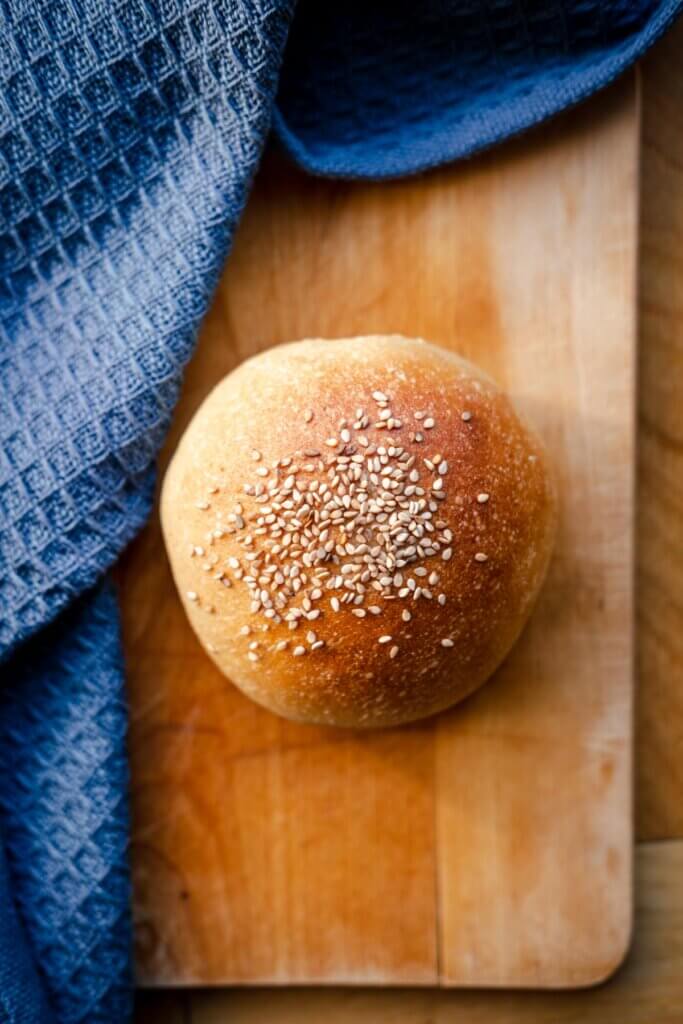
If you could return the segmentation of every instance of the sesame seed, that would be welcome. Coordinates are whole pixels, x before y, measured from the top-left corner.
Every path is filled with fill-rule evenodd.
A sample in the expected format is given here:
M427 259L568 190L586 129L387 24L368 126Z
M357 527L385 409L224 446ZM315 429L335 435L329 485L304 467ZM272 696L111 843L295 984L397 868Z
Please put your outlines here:
M379 637L378 641L380 644L384 644L389 643L393 639L391 635L383 635Z
M313 419L314 414L312 410L308 409L304 411L304 420L306 423L310 423Z
M397 645L393 645L389 652L389 657L393 660L398 655L399 651L399 647Z
M475 561L482 563L488 561L488 555L482 552L477 552L474 557Z
M299 645L300 646L295 647L293 651L293 655L298 657L306 654L306 650L303 646Z
M321 649L325 646L325 644L323 640L316 640L312 645L310 650L315 651Z
M186 595L189 600L195 603L198 599L198 594L191 590L189 592L188 590Z
M449 638L445 638L440 641L441 645L445 648L451 648L455 645L454 644L453 640Z
M461 415L461 419L466 422L470 421L472 417L472 413L468 411L464 411Z
M440 593L438 597L438 601L439 605L444 606L446 603L446 596L444 593Z
M452 556L452 548L448 547L442 551L442 559L445 561L449 561Z
M419 421L423 420L425 417L426 413L422 411L415 411L413 415L416 420Z
M254 651L248 651L248 652L247 656L250 661L255 662L259 661L260 659L258 654Z
M223 536L231 535L241 555L224 558L233 579L208 573L227 588L238 583L246 587L252 614L261 617L261 629L284 621L290 631L325 614L313 604L327 595L331 612L339 613L345 605L358 621L383 612L385 602L431 600L440 575L425 564L427 559L439 555L446 561L452 556L451 532L438 514L441 499L445 498L447 463L438 452L423 461L407 439L403 446L388 433L380 444L350 430L365 430L372 422L359 405L354 417L336 419L338 434L318 444L315 438L307 451L285 452L271 462L255 467L255 475L267 480L241 483L240 490L248 497L210 531L207 571L217 562ZM372 396L379 406L376 427L397 431L403 422L390 411L388 394L380 392ZM309 627L304 652L322 643ZM433 416L412 414L418 422L435 425ZM411 614L406 607L398 608L403 622L411 621ZM423 434L409 434L410 442L423 443ZM380 642L390 643L391 635L385 635Z
M262 457L262 456L261 452L255 449L254 448L251 452L251 458L255 461L260 461Z
M210 503L206 501L198 501L194 504L196 508L203 511L210 509Z
M484 504L488 502L490 496L487 492L482 492L477 495L477 502L480 504Z
M245 625L240 629L239 634L243 636L247 636L251 634L251 629L249 625Z
M423 425L425 429L431 429L435 426L435 422L433 418L429 417L423 421Z

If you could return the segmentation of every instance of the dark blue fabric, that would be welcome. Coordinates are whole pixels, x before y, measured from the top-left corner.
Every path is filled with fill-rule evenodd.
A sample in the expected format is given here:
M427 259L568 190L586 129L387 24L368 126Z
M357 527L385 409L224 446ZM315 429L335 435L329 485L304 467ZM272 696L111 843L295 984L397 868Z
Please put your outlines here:
M110 584L100 585L96 592L85 595L11 661L11 683L0 695L0 811L15 900L50 988L57 1021L121 1021L127 1019L131 1004L130 932L130 881L126 861L128 834L126 735L127 711L123 695L123 667L116 600Z
M44 987L36 969L28 940L15 906L15 897L13 881L6 861L2 834L0 833L0 1024L41 1024L52 1019Z
M380 179L404 175L470 155L523 130L572 105L614 79L658 37L681 10L681 0L389 0L347 0L343 3L300 0L291 30L274 119L275 130L292 157L306 170L320 175Z
M294 0L0 0L0 776L0 1024L123 1022L130 1016L130 884L125 852L128 830L124 688L116 603L103 575L150 514L156 452L163 439L198 327L227 251L267 132ZM275 117L279 135L298 161L318 173L381 177L405 173L474 152L575 102L616 75L661 32L681 3L621 0L426 0L422 3L301 0L291 37Z

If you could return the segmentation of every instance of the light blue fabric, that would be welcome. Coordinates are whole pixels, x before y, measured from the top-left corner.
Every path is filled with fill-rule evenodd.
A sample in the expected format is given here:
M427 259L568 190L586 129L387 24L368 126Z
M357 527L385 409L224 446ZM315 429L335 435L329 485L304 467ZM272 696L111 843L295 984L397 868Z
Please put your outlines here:
M117 608L104 574L149 515L154 483L154 463L178 394L182 373L226 254L269 128L294 0L4 0L0 7L0 907L0 1024L123 1022L130 1016L131 986L125 697ZM677 13L683 0L427 0L423 3L302 0L296 14L275 113L277 132L296 160L316 173L365 177L392 177L472 153L541 120L606 83L644 50Z
M55 1020L64 1024L126 1021L131 1011L131 932L124 690L117 607L103 575L149 515L154 487L154 460L169 422L185 366L227 250L267 133L292 4L287 0L7 0L0 7L0 656L0 835L7 861L0 866L0 1024Z

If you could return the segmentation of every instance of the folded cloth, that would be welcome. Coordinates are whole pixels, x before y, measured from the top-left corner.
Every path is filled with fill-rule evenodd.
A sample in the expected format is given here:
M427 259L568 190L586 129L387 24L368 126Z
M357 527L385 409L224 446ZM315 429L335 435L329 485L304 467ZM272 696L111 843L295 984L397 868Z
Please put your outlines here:
M130 886L125 850L128 829L123 680L116 603L100 578L147 519L153 498L154 461L176 399L182 373L225 255L267 132L293 2L284 0L9 0L0 6L0 657L0 843L0 1024L125 1022L131 1011Z
M681 9L680 0L430 0L347 0L343 3L321 3L317 0L299 0L289 37L273 126L292 157L306 170L319 175L382 179L419 171L472 154L520 132L586 97L621 74L668 26Z
M7 0L0 7L0 659L0 1024L123 1022L130 1016L130 885L125 853L128 825L123 674L115 599L103 575L150 514L155 462L178 392L181 376L225 256L269 127L293 0ZM381 177L407 173L473 152L539 121L601 86L636 58L678 12L683 0L444 0L324 3L302 0L294 21L274 117L279 136L298 162L318 173Z
M0 693L0 798L2 806L2 837L10 854L14 899L41 968L50 980L57 1021L122 1021L128 1016L131 988L130 941L130 887L126 856L128 835L127 770L125 751L126 707L123 698L123 672L116 602L111 585L107 581L78 601L33 642L25 645L12 661L12 685ZM47 1020L45 1015L26 1019Z

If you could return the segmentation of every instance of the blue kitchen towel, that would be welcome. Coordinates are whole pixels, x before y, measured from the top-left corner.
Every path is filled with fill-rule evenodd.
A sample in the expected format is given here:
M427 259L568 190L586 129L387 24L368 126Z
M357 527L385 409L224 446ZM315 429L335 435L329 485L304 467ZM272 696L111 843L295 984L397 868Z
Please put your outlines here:
M123 1022L130 1016L130 884L125 852L128 832L124 686L117 608L104 574L149 515L154 487L154 461L168 425L186 362L230 244L272 117L280 139L299 163L317 173L363 177L391 177L470 154L535 123L604 85L639 55L677 14L683 0L426 0L422 3L302 0L294 15L294 0L0 0L0 848L0 1024ZM292 29L276 102L275 97L289 25Z
M124 692L117 608L103 575L149 515L154 487L154 461L177 397L181 376L224 258L269 126L277 79L293 3L281 0L4 0L0 4L0 657L0 1024L124 1022L131 1013L131 934Z
M293 158L305 169L320 175L381 179L404 175L468 156L521 131L574 104L619 76L668 26L681 10L681 0L425 0L346 0L342 3L299 0L283 67L273 127Z

